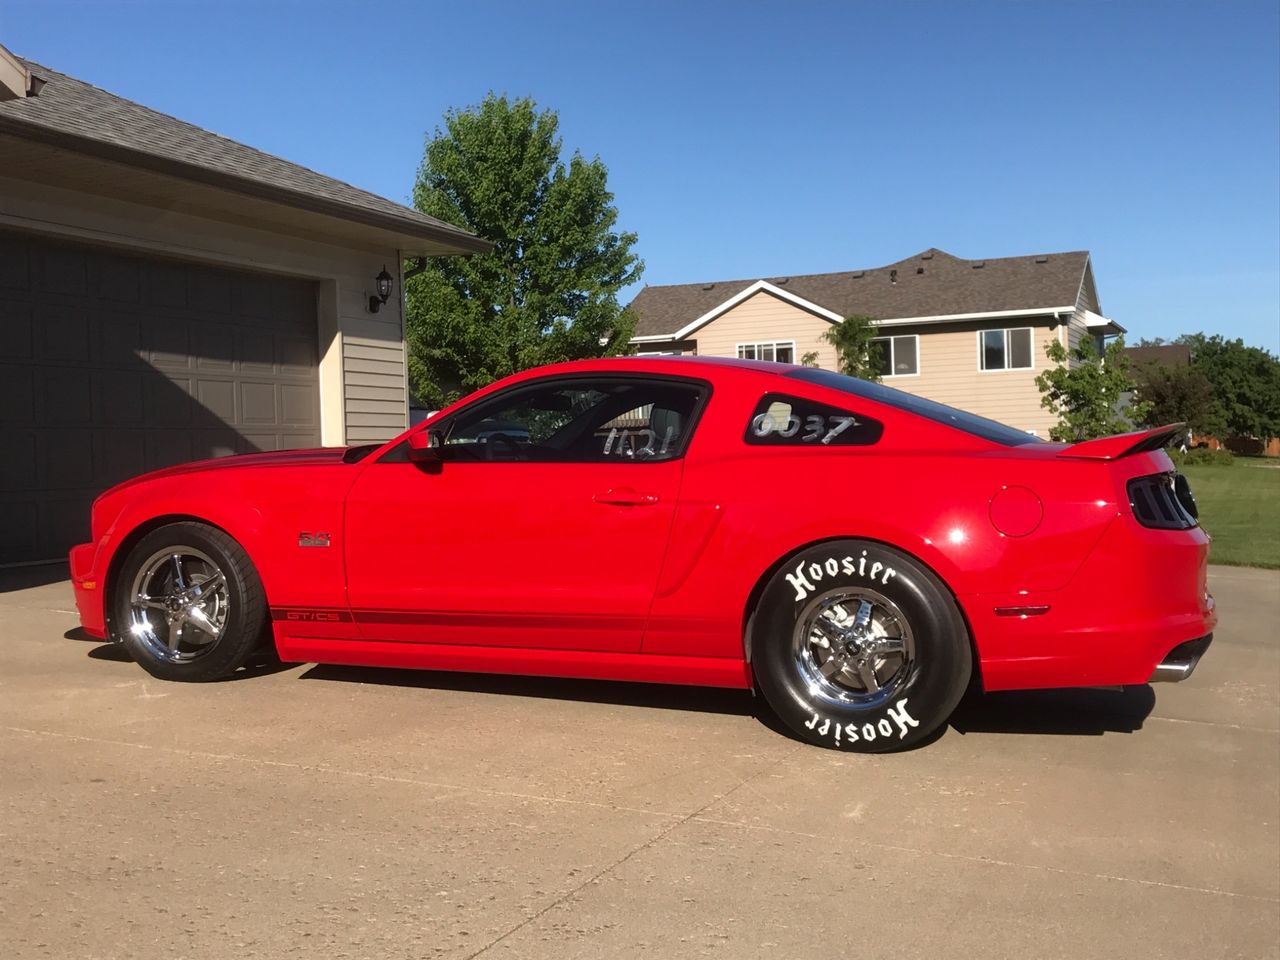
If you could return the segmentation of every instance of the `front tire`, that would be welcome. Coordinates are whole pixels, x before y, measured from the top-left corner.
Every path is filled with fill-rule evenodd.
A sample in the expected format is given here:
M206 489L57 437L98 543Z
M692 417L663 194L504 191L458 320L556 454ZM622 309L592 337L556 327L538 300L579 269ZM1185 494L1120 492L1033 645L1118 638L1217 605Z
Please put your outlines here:
M949 591L930 570L909 555L871 540L832 540L801 551L783 564L762 593L752 632L752 664L761 692L782 721L801 738L822 747L874 754L903 749L926 739L946 722L967 689L973 667L966 625Z
M192 521L163 526L145 535L131 549L113 580L113 633L138 664L156 678L178 681L205 682L224 678L239 669L258 648L266 621L266 601L262 584L248 556L236 541L218 529Z

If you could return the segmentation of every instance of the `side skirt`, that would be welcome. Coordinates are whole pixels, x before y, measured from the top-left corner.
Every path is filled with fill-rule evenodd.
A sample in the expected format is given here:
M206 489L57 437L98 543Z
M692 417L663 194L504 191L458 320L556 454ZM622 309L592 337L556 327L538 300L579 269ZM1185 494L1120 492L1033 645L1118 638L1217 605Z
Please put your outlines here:
M685 657L669 655L436 644L359 641L313 637L283 636L278 624L274 636L279 656L283 661L483 673L563 677L750 689L752 682L749 666L740 658Z

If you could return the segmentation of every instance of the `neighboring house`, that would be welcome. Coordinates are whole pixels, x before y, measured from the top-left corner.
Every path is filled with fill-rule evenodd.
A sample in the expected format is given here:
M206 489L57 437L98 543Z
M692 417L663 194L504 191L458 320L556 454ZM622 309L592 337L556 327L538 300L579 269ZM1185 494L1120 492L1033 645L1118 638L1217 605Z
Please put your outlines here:
M1125 330L1102 314L1087 251L968 261L935 248L880 268L778 278L645 287L630 304L638 319L632 343L640 353L689 353L801 363L807 356L821 368L837 370L836 352L822 335L853 313L871 317L879 328L884 384L993 418L1044 437L1056 420L1042 405L1035 378L1049 362L1044 351L1051 338L1073 347L1086 335L1102 340Z
M481 239L421 213L134 103L0 49L0 446L0 564L57 558L88 534L89 503L104 487L146 470L202 457L276 448L357 443L387 439L406 427L408 412L400 270L401 259L488 250ZM386 304L372 301L383 268L395 276Z
M1163 344L1158 345L1126 347L1123 353L1133 368L1152 363L1165 366L1189 366L1192 360L1190 347L1185 344Z

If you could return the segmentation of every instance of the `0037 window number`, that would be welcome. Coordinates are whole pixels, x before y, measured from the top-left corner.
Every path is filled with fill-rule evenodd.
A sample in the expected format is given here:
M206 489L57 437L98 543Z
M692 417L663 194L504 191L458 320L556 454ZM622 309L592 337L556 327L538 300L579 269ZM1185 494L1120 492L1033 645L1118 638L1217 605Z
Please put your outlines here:
M789 439L798 436L801 441L807 443L819 442L823 444L829 444L845 430L857 423L856 418L851 416L825 416L814 414L802 418L793 414L777 416L769 412L764 412L754 417L751 428L754 435L763 438L773 434Z

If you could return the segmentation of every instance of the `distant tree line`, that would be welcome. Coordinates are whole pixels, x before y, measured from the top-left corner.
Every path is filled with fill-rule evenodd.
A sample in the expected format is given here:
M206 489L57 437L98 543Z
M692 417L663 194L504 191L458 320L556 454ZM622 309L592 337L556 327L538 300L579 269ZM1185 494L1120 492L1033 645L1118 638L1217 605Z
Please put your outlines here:
M1134 392L1148 405L1140 423L1148 425L1185 421L1196 434L1220 438L1245 436L1265 442L1280 435L1280 359L1265 349L1245 345L1244 340L1193 332L1169 341L1159 338L1139 340L1138 346L1184 345L1190 349L1190 363L1182 366L1147 361L1133 367Z

